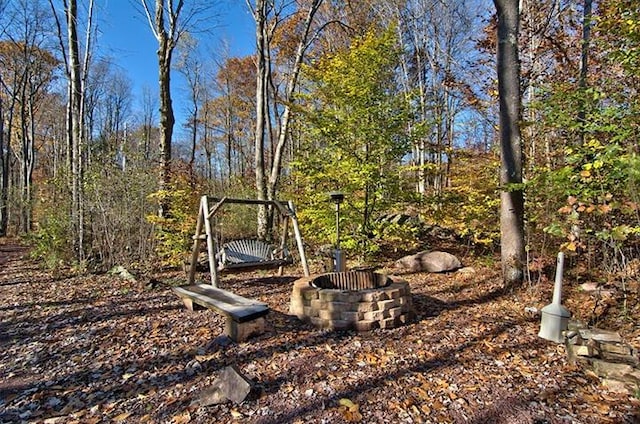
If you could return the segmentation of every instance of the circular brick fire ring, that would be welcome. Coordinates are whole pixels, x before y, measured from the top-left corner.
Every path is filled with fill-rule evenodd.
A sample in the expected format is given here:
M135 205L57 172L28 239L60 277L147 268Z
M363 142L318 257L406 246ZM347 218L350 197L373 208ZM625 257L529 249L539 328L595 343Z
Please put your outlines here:
M367 331L377 328L394 328L410 321L414 315L409 284L405 281L369 271L350 271L324 274L298 279L294 282L290 305L290 314L295 315L300 319L321 328L336 329L354 329L358 331Z

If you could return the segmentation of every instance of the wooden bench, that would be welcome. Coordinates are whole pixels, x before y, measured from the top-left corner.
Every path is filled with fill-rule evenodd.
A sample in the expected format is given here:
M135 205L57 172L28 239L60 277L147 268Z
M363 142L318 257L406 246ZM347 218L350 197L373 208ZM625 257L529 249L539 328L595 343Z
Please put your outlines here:
M267 304L243 297L225 290L204 284L196 284L188 286L177 287L171 288L182 300L184 304L190 311L194 311L194 303L222 314L226 317L225 334L235 341L240 342L245 340L252 336L262 334L265 326L265 316L270 311Z

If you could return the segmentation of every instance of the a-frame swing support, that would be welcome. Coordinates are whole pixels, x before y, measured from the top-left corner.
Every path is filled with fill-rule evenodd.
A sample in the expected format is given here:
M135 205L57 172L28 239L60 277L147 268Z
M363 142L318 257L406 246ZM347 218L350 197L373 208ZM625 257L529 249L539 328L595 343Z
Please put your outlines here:
M216 257L219 247L214 236L211 220L225 203L234 204L257 205L271 206L276 208L281 216L285 219L283 232L281 240L281 248L285 246L288 229L288 221L291 220L298 251L298 252L305 276L309 276L309 270L294 206L292 200L285 203L275 200L236 199L224 197L219 199L206 196L202 196L201 198L192 252L188 277L188 285L194 284L197 265L200 248L200 241L206 240L211 285L218 288L219 272ZM211 201L213 206L209 207ZM260 267L258 262L256 268Z

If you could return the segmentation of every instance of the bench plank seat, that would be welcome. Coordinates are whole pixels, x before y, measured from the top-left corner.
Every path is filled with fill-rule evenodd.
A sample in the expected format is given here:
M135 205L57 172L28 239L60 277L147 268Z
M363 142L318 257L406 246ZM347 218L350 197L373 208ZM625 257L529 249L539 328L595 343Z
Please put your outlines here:
M269 307L267 304L243 297L227 291L204 284L197 284L188 286L176 287L172 289L176 294L182 298L187 298L194 302L209 309L214 310L232 318L235 321L241 323L251 321L264 316L269 312Z

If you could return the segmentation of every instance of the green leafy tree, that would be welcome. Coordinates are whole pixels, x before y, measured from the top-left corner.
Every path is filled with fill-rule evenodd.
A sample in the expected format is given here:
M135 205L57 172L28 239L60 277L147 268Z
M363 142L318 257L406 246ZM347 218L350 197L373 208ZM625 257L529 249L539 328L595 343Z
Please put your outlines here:
M637 90L640 74L638 68L640 45L640 13L634 3L624 0L609 0L601 3L596 11L591 57L593 61L584 84L578 87L573 79L549 85L538 107L543 116L544 132L556 135L564 148L556 150L556 159L546 167L537 168L528 189L533 204L539 206L530 210L530 222L544 228L546 234L556 237L562 248L582 255L591 264L599 264L612 270L624 268L628 259L637 255L639 247L640 221L638 217L640 170L637 142L640 132L638 125L640 113Z
M304 199L300 214L303 222L309 226L306 233L316 235L319 239L331 240L333 212L327 200L327 191L340 190L347 195L344 211L344 247L354 249L359 243L361 248L368 248L365 237L371 234L375 212L388 206L400 197L398 166L409 145L409 137L405 130L409 109L404 96L398 95L395 76L399 60L399 54L393 28L378 36L371 32L353 41L349 49L321 59L314 66L305 68L306 81L305 94L302 98L304 122L303 152L294 164L298 195Z

